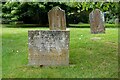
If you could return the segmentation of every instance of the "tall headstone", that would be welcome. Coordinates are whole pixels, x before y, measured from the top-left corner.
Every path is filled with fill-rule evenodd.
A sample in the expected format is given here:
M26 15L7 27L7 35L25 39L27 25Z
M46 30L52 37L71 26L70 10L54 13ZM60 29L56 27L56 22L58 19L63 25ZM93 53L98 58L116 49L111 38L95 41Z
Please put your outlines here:
M115 24L118 25L119 23L119 18L116 18L115 20Z
M28 44L29 48L29 65L35 65L52 66L56 66L69 65L69 41L70 31L67 31L66 28L66 23L64 11L58 7L56 7L54 8L48 12L49 24L50 30L34 30L34 31L32 30L28 31L28 36L29 40L28 38L29 46Z
M89 19L90 23L91 33L95 34L100 33L105 33L104 19L104 14L102 13L103 12L98 9L96 9L92 11L89 15Z
M53 7L48 13L49 24L50 30L66 30L66 24L65 11L60 8L61 7L55 6L57 7Z

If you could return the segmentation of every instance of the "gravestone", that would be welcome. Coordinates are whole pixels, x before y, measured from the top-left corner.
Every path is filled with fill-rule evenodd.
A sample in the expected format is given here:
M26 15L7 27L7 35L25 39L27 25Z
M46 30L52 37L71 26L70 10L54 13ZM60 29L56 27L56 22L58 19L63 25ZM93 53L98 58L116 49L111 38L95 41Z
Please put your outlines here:
M29 51L29 57L28 55L29 61L29 65L35 65L52 66L56 66L69 65L69 41L70 31L64 29L66 29L65 23L67 22L63 22L61 21L65 21L65 16L65 15L60 16L62 12L65 12L58 7L56 7L54 8L50 11L48 12L49 22L50 25L52 24L56 24L52 26L50 26L49 25L50 29L51 30L32 30L28 31L28 39L29 45L28 43ZM59 16L50 16L53 15L57 11L59 10L59 13L56 14L59 15L60 21L56 23L56 22L53 21ZM52 22L51 19L54 19ZM59 25L61 26L56 26ZM64 18L62 18L63 16ZM65 25L62 25L63 24Z
M95 34L100 33L105 33L104 19L104 14L98 9L96 9L92 11L89 15L89 19L90 23L91 33Z
M61 9L61 8L57 6L58 7L51 8L53 9L49 11L48 14L49 24L50 30L66 30L66 24L65 11Z
M119 23L119 19L117 17L115 20L115 25L118 25Z

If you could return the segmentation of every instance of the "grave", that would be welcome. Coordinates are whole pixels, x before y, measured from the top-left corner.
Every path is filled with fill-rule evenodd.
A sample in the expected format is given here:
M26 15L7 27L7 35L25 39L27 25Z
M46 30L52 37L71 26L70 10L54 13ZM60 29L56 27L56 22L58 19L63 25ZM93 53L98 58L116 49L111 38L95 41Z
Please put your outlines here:
M115 25L118 25L119 23L119 18L116 18L115 21Z
M40 65L47 66L58 66L69 65L69 41L70 31L68 30L66 30L66 24L65 15L65 11L61 9L59 8L61 7L54 7L53 9L48 12L49 26L50 30L32 30L28 31L28 39L29 45L28 43L29 51L29 57L28 55L29 61L29 65L37 65L42 66Z
M92 35L93 34L101 33L105 33L104 19L104 14L102 13L103 12L98 9L96 9L92 11L89 15L90 27Z
M66 24L65 11L60 8L61 7L55 6L57 7L51 8L53 9L48 12L48 17L50 30L66 30Z

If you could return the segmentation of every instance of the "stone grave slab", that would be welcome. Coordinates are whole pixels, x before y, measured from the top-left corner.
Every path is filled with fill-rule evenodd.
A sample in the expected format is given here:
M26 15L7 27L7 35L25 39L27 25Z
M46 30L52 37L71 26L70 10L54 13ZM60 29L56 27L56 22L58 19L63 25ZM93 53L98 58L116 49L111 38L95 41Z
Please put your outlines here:
M28 43L29 51L29 65L37 65L41 66L40 65L46 66L53 65L51 66L67 65L69 64L69 38L70 34L69 36L70 32L69 31L61 30L57 31L53 30L48 31L42 30L31 30L29 31L28 32L28 39L29 45Z

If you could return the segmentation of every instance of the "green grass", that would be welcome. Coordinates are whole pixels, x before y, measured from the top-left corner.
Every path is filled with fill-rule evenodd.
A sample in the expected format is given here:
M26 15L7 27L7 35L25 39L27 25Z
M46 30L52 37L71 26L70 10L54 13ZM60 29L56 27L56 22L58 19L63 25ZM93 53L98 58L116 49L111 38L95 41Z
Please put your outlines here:
M3 28L2 31L3 31L2 38L2 77L5 78L117 78L118 76L118 29L116 28L107 28L105 34L90 34L90 29L88 28L70 28L70 45L69 60L70 64L69 66L51 67L46 67L30 66L26 65L28 64L28 30L44 30L44 29L48 30L48 28ZM102 39L98 40L92 40L90 39L94 37L99 37Z

